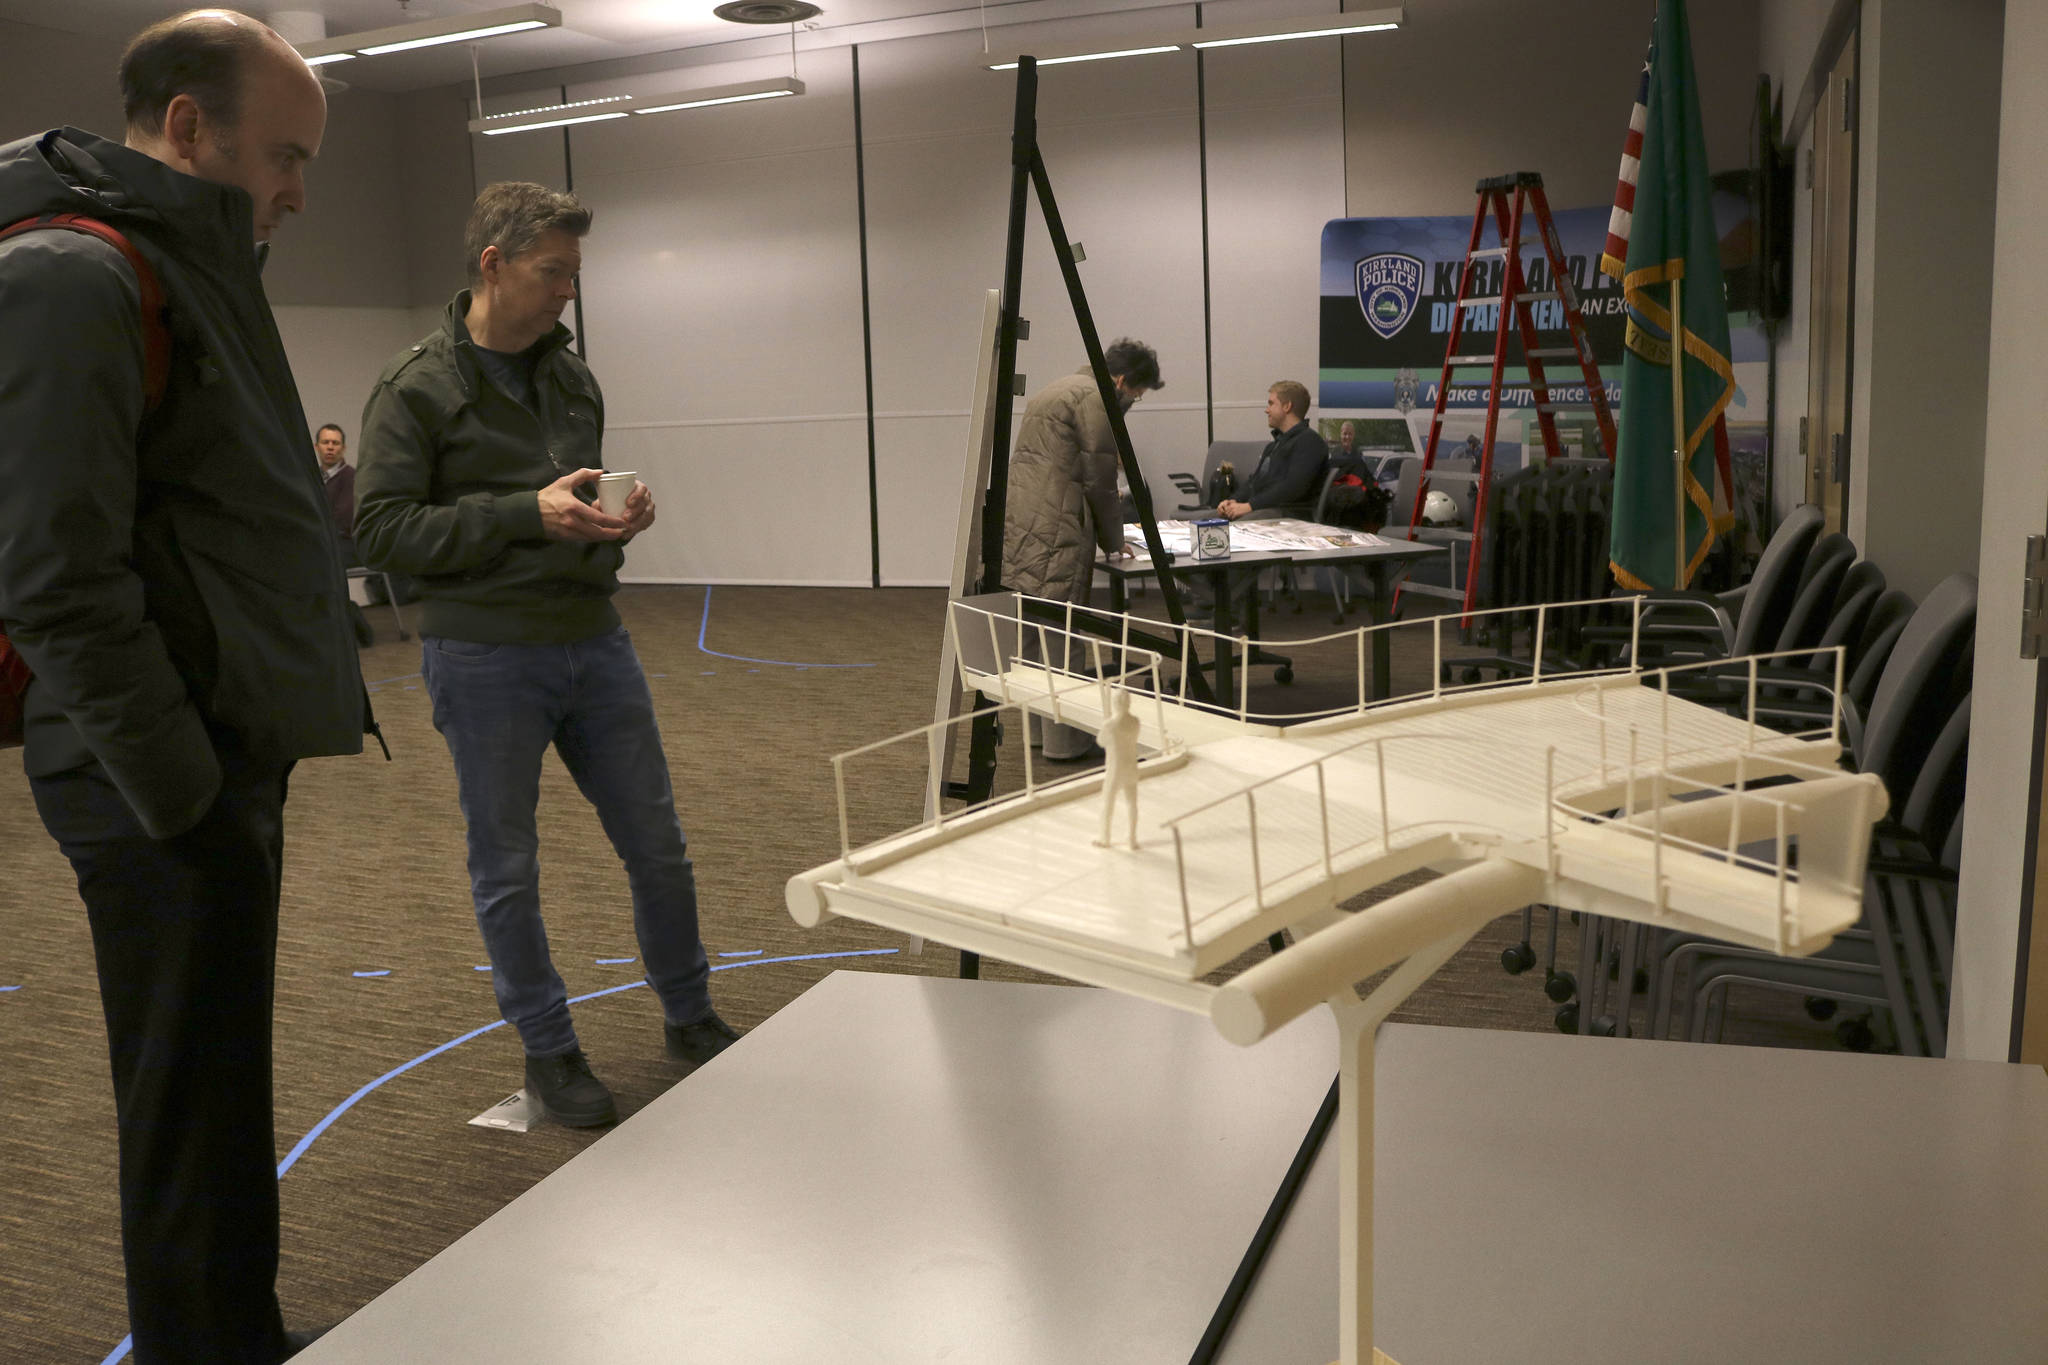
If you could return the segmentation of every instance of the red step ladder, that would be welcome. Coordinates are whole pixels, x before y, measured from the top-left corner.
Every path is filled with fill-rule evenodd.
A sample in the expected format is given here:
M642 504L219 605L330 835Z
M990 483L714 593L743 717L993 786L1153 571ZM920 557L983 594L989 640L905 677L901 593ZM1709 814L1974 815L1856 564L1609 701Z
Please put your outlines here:
M1445 358L1408 529L1408 539L1417 539L1455 370L1485 366L1490 370L1487 406L1470 530L1433 532L1449 540L1470 542L1462 591L1454 573L1451 587L1409 582L1402 590L1461 600L1466 614L1475 608L1493 455L1512 319L1517 328L1547 459L1564 457L1554 418L1559 414L1592 413L1596 418L1605 457L1612 462L1616 445L1616 427L1585 328L1582 312L1538 172L1520 172L1480 180L1475 188L1479 196L1452 315ZM1532 210L1548 264L1550 288L1530 290L1520 259L1525 208ZM1583 375L1589 402L1553 402L1545 364L1575 359ZM1498 307L1492 353L1460 353L1471 311ZM1566 344L1542 345L1534 306L1554 302L1563 320ZM1501 260L1498 294L1474 295L1473 289L1490 283L1486 260ZM1489 215L1498 233L1499 245L1480 246ZM1446 471L1439 478L1466 477Z

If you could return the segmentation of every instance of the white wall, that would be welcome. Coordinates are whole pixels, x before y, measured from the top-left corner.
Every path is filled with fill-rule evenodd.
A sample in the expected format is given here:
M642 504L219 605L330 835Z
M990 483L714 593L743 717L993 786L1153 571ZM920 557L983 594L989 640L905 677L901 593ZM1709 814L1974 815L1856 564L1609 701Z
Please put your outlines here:
M1864 0L1861 109L1867 121L1859 133L1859 247L1852 447L1852 534L1866 555L1884 566L1890 583L1921 598L1947 575L1974 568L1978 554L1998 147L2002 0ZM1940 483L1943 497L1914 496L1930 482Z
M67 33L16 22L0 21L0 144L60 126L75 126L118 141L124 123L116 73L121 50L120 42Z
M1560 0L1507 4L1499 0L1407 0L1405 26L1397 32L1344 39L1349 213L1353 216L1471 214L1476 180L1520 169L1540 172L1553 210L1612 203L1625 129L1654 20L1654 0ZM1742 168L1758 54L1759 0L1696 0L1687 10L1709 160L1715 169ZM1346 9L1374 8L1379 0L1354 0Z
M944 582L949 574L983 293L1002 284L1016 77L981 65L979 35L959 32L862 48L884 582ZM1194 62L1184 54L1050 68L1040 72L1039 141L1064 227L1087 254L1080 270L1101 340L1132 335L1157 348L1168 387L1129 415L1134 448L1157 484L1166 468L1198 468L1207 437L1203 399L1199 180ZM1018 349L1018 369L1030 391L1086 363L1078 331L1034 196L1027 214L1020 308L1032 329ZM1005 42L1120 41L1150 26L1193 25L1192 11L1167 10L1005 30Z
M1804 500L1806 461L1800 449L1800 418L1806 414L1809 373L1812 197L1805 178L1814 144L1814 120L1800 134L1793 171L1792 286L1790 309L1773 337L1775 402L1772 443L1774 466L1773 499L1776 515L1782 517ZM1834 0L1775 0L1760 9L1759 70L1771 78L1774 99L1780 103L1781 136L1789 136L1801 94Z
M330 421L342 426L349 442L349 460L353 463L361 413L375 379L386 363L435 325L427 310L280 305L273 309L300 395L310 430Z
M1967 819L1961 872L1950 1039L1951 1056L2003 1060L2008 1055L2022 888L2032 871L2024 862L2034 810L2028 798L2035 749L2034 700L2041 665L2021 660L2017 648L2024 538L2048 528L2048 461L2041 456L2038 321L2048 309L2048 278L2039 267L2041 224L2048 219L2048 86L2038 76L2048 65L2048 6L2013 2L2005 14L1987 408L1981 527L1979 625L1975 664Z

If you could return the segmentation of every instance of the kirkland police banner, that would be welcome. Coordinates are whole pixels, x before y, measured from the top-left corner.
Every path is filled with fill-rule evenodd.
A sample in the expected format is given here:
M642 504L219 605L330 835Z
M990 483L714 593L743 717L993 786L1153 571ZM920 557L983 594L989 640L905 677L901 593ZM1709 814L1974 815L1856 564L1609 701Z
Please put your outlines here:
M1326 224L1321 240L1319 403L1325 415L1429 412L1435 404L1472 218L1468 216L1337 219ZM1611 209L1606 205L1556 212L1555 222L1610 404L1618 404L1625 322L1620 284L1596 271ZM1751 215L1743 195L1716 194L1715 213L1727 286L1738 394L1728 415L1731 425L1763 422L1766 343L1752 316ZM1459 352L1470 355L1492 352L1499 322L1497 305L1469 310ZM1531 213L1524 220L1523 269L1531 291L1550 290L1550 269ZM1456 371L1447 409L1485 408L1488 371L1475 367ZM1586 402L1582 373L1573 362L1554 362L1546 368L1556 402ZM1497 257L1477 260L1470 297L1499 296L1505 262ZM1524 368L1511 364L1504 370L1504 410L1527 410L1533 401ZM1543 344L1562 344L1563 305L1549 300L1532 306ZM1497 244L1498 237L1489 223L1480 245ZM1510 342L1511 360L1519 351L1519 337Z

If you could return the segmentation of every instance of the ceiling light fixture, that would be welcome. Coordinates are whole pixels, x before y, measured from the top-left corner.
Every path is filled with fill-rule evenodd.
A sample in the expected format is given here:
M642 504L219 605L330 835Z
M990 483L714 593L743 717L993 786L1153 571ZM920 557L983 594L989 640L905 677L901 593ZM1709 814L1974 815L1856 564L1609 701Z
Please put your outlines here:
M1180 50L1180 44L1138 47L1108 51L1098 51L1038 59L1038 66L1045 66L1104 60L1133 56L1172 52ZM990 65L991 70L1015 70L1019 64L1018 60L1012 59L1006 62Z
M1397 29L1406 21L1403 7L1346 13L1333 23L1328 17L1202 29L1185 29L1162 34L1151 44L1111 50L1067 45L1043 53L1010 55L997 62L982 61L992 71L1016 70L1020 55L1033 55L1040 67L1177 51L1187 48L1203 49L1310 38L1340 36Z
M1190 43L1193 47L1201 49L1363 33L1396 29L1402 22L1401 9L1391 11L1393 18L1387 18L1388 11L1364 12L1344 16L1339 23L1333 24L1326 19L1305 20L1293 25L1254 25L1232 26L1200 31L1202 35Z
M791 76L647 96L608 96L469 120L469 131L489 136L624 118L630 114L639 115L800 95L806 93L803 82ZM566 112L600 104L606 108L585 113Z
M376 29L299 44L297 49L310 66L359 56L375 56L537 29L559 27L562 22L561 12L547 5L535 3Z

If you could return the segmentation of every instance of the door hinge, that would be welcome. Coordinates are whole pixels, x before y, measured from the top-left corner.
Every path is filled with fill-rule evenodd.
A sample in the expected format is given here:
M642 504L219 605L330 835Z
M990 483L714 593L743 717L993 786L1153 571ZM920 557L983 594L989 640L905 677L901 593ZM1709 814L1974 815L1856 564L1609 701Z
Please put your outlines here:
M2044 633L2044 602L2048 602L2048 535L2032 535L2027 538L2023 587L2020 651L2023 660L2040 659Z
M1803 456L1808 453L1809 444L1809 424L1810 418L1802 415L1799 420L1798 453Z
M1830 435L1830 470L1828 481L1834 484L1840 484L1842 480L1843 449L1845 442L1843 433L1837 432Z

